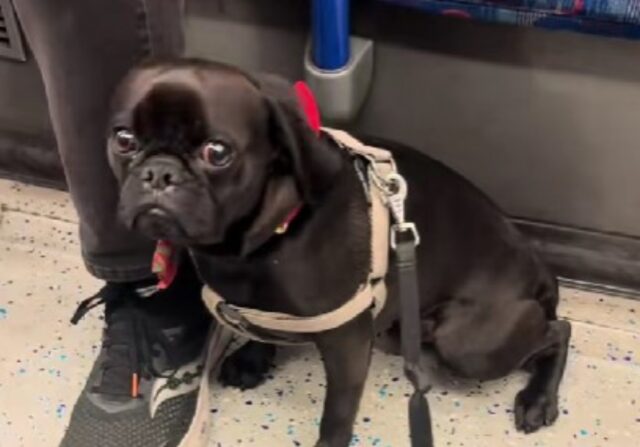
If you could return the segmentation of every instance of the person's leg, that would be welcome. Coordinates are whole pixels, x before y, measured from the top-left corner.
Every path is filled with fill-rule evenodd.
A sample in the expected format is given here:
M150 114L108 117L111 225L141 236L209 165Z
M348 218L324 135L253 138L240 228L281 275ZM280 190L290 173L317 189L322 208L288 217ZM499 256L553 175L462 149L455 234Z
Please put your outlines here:
M50 113L72 197L79 214L83 256L90 272L108 282L99 293L81 303L72 321L78 322L86 312L100 304L105 304L105 328L102 347L82 393L77 401L61 447L101 446L106 447L197 447L206 445L208 411L207 374L212 362L206 362L208 348L205 343L211 321L200 299L201 284L190 265L183 265L173 285L165 292L155 292L150 266L154 244L126 231L117 221L117 189L106 159L107 118L111 91L130 67L147 56L178 56L183 48L182 5L179 0L19 0L16 4L18 15L42 74L50 107Z
M115 85L135 63L148 56L171 56L181 54L183 46L181 19L182 2L178 0L67 0L62 1L20 0L15 4L28 41L41 71L49 104L50 114L70 191L80 219L80 231L83 255L90 272L102 279L113 281L137 280L149 275L153 243L124 229L117 219L117 191L114 179L107 163L105 141L109 101Z

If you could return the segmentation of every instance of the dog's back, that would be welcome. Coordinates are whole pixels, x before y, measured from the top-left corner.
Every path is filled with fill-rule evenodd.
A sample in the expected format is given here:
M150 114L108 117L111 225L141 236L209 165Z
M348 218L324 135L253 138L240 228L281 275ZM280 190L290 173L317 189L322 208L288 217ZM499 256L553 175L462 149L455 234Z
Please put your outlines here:
M408 181L407 218L415 222L421 234L423 243L418 248L421 275L424 279L421 286L429 296L430 304L469 288L486 287L489 294L500 283L506 283L513 291L514 299L535 299L541 303L548 318L555 319L558 296L557 281L526 239L493 201L471 182L441 162L415 149L399 143L372 137L363 137L363 141L373 146L382 147L392 151L400 172ZM493 299L480 293L476 299Z

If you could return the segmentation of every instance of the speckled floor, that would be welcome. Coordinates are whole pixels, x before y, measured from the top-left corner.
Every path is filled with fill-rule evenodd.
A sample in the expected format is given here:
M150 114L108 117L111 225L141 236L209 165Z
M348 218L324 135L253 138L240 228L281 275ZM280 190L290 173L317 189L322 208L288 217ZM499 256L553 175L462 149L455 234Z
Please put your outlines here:
M101 325L97 315L90 314L75 328L67 322L78 301L94 291L100 284L85 272L79 260L73 209L64 194L0 180L0 400L0 447L41 447L56 446L97 350ZM574 334L566 376L561 391L561 417L553 427L526 437L513 430L512 400L525 381L523 373L490 383L461 382L440 374L430 398L438 446L511 446L592 447L601 446L634 447L640 444L640 302L564 289L561 314L573 321ZM256 390L244 393L214 386L211 446L311 446L315 437L324 391L322 370L314 350L295 348L281 352L275 378ZM376 353L356 428L353 446L407 447L406 402L404 396L409 387L401 376L401 359Z

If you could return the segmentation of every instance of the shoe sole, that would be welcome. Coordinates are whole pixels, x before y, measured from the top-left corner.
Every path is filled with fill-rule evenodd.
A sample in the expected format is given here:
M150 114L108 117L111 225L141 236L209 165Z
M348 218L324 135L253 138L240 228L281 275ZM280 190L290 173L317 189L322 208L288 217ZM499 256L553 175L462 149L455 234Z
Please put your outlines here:
M193 419L185 435L177 447L205 447L208 445L211 428L210 419L210 385L212 372L217 371L220 362L232 337L231 331L215 323L215 327L211 329L207 344L207 354L201 382L199 387L196 408Z

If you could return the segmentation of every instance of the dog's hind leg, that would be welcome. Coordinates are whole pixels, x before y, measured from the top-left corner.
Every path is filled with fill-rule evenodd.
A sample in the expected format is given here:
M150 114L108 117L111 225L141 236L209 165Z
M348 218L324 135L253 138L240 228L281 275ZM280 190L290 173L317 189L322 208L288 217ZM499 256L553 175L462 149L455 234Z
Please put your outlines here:
M483 302L476 300L454 299L443 308L434 333L434 347L444 363L461 376L474 379L491 380L502 377L521 367L525 360L529 359L533 353L539 351L540 341L545 338L548 324L542 307L533 300L487 300Z
M274 365L274 358L276 353L276 349L275 345L262 343L254 341L249 341L239 348L224 360L220 371L219 378L220 382L225 386L237 387L243 390L255 388L266 380L267 375Z
M518 395L515 402L515 416L517 429L529 433L554 422L558 414L558 389L565 367L571 330L570 324L566 321L548 320L544 309L535 299L486 301L482 303L472 300L457 300L449 303L442 313L442 320L435 331L435 347L442 360L455 371L466 377L487 380L499 378L519 368L525 367L532 372L530 382Z
M548 329L536 352L526 360L526 365L532 372L530 380L526 387L517 394L515 401L515 421L517 430L527 433L533 432L544 426L549 426L555 421L558 415L558 392L561 380L565 369L571 331L570 323L566 321L551 321L548 325Z

